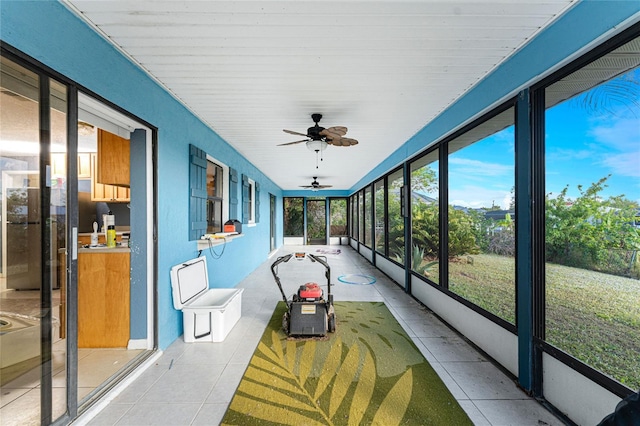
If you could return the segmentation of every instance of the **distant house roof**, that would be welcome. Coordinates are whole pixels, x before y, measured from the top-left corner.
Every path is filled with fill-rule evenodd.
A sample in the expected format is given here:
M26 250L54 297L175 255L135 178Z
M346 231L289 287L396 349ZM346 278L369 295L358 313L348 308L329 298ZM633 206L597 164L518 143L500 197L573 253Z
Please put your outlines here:
M437 203L438 199L430 197L426 195L413 191L412 192L412 198L423 202L431 204L432 203Z
M515 219L515 211L514 209L511 209L507 210L490 210L485 212L484 214L487 219L496 220L494 221L502 220L506 219L506 215L509 214L511 218L511 219Z

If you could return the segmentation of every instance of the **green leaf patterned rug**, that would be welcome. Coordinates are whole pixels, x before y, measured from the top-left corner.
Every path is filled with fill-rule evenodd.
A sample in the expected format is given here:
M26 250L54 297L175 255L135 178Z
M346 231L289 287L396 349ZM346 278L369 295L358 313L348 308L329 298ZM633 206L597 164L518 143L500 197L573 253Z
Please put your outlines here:
M223 425L408 425L471 425L472 423L443 383L383 303L373 302L335 302L337 330L327 339L297 341L288 338L282 330L282 316L286 309L284 302L279 302L225 415Z

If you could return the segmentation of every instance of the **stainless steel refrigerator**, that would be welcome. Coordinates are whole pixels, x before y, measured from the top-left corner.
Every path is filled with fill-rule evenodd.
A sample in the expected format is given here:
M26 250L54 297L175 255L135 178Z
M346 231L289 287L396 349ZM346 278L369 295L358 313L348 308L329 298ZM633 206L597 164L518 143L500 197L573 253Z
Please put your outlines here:
M41 288L41 243L40 190L36 188L7 188L5 195L7 199L6 204L7 257L6 284L8 289L24 290L33 289L37 290Z

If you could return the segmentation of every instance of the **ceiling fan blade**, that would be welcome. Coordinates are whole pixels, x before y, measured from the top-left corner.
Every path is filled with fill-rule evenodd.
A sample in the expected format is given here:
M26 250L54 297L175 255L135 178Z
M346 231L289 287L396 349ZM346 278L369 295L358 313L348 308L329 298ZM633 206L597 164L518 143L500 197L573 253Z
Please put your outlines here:
M309 141L309 139L304 139L306 140L302 140L286 143L276 145L278 146L283 146L296 144Z
M347 132L347 127L341 126L336 126L325 129L325 131L331 133L337 134L340 136L344 136Z
M315 187L317 188L321 188L319 189L325 188L329 188L333 186L331 185L319 185L317 186Z
M327 132L327 128L319 133L327 139L327 143L339 145L338 140L342 138L340 134L328 131Z
M284 132L289 134L302 136L307 137L309 136L306 134L301 133L285 129L283 129Z
M344 147L352 146L358 144L358 141L354 139L350 138L341 138L334 142L337 142L332 144L338 146L346 146Z
M299 187L303 188L312 188L315 186L311 185L304 185Z

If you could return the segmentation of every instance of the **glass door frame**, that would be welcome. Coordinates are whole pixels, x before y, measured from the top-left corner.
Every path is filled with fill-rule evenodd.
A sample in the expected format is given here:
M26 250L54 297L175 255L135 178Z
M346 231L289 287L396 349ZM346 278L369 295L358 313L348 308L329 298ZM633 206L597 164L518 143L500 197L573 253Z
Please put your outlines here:
M36 61L6 43L0 42L0 55L35 74L39 82L39 144L40 148L39 167L40 188L50 188L51 162L50 81L54 80L66 88L67 103L66 120L66 156L66 228L67 264L59 266L65 269L67 309L66 314L66 406L62 415L53 420L52 339L51 285L43 286L44 291L41 295L43 319L41 330L41 349L40 416L41 424L67 425L88 409L97 399L78 401L78 332L77 328L78 230L78 163L78 136L79 94L92 99L125 118L146 132L145 150L147 215L145 248L147 253L147 353L134 364L122 371L115 380L119 380L145 361L158 348L157 317L157 276L158 264L156 227L157 219L157 128L117 107L98 95L81 87L71 80ZM46 245L41 252L42 282L51 283L50 256L50 233L45 225L51 215L50 208L41 208L42 237L41 243ZM41 191L41 205L50 206L51 191ZM110 380L102 390L106 393L116 382ZM101 392L98 397L105 395Z
M305 245L313 245L312 238L309 231L310 226L312 221L309 215L309 204L323 203L322 209L318 209L318 211L323 211L324 216L323 220L324 240L323 245L327 245L329 231L327 226L328 220L328 199L325 197L312 197L308 198L305 198ZM319 238L314 239L319 242L320 238Z
M71 112L75 90L56 75L46 72L40 67L34 65L29 58L1 44L1 56L6 60L17 65L32 74L37 82L37 137L34 141L39 151L33 155L37 160L38 167L32 169L38 173L40 238L39 309L40 326L39 341L40 345L39 380L39 418L41 424L65 424L70 422L76 412L77 404L70 403L70 390L77 387L77 378L71 373L75 370L72 365L74 361L70 355L73 351L74 331L71 327L67 328L65 339L65 397L63 414L53 420L54 405L53 396L53 302L53 270L55 266L52 255L51 201L52 175L51 153L52 135L52 81L64 87L66 96L64 100L66 105L65 116L67 155L73 155L74 144L72 130L77 125L68 126L75 119ZM69 241L69 230L73 224L74 218L73 209L69 209L69 189L67 185L65 202L66 241ZM74 185L66 179L67 184Z

